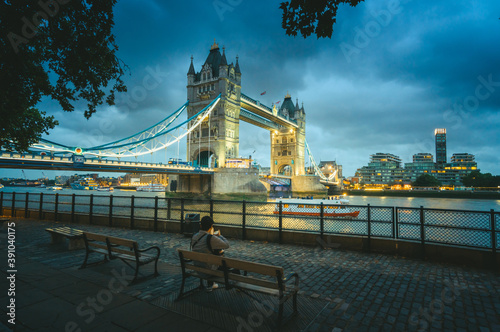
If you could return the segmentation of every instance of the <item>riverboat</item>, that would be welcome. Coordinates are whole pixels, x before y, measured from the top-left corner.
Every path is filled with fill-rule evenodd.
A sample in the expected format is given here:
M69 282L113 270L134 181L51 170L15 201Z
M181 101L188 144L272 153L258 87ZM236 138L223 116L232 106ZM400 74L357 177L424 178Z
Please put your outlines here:
M108 191L106 192L114 191L114 188L109 186L98 186L97 191Z
M97 190L98 186L98 183L92 178L85 178L71 183L71 187L72 189L81 190Z
M278 199L273 214L279 214L279 202L282 202L282 215L313 216L321 216L321 203L323 203L323 217L330 217L355 218L359 215L360 211L354 208L345 206L350 204L347 199L334 196L331 196L326 199L290 198L286 198Z
M166 187L164 185L160 184L147 184L149 185L142 186L138 186L136 189L136 191L153 192L164 192L166 191Z
M50 187L46 187L47 190L53 190L53 191L57 190L61 190L64 189L60 186L52 186Z

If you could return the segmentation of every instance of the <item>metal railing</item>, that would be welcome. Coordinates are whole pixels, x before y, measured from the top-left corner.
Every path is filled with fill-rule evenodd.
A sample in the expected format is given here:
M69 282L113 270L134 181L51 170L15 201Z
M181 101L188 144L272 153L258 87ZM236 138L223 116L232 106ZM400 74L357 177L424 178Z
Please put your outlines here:
M212 216L217 225L237 227L242 229L242 238L246 239L246 229L265 229L278 231L280 243L284 231L290 231L323 235L361 236L369 239L389 239L422 243L471 248L491 251L494 255L500 247L500 212L491 211L478 211L399 207L343 205L323 205L317 206L319 212L315 215L287 215L283 210L285 203L211 200L108 195L90 195L0 192L0 215L8 208L14 217L25 217L37 215L40 220L47 212L52 213L55 221L60 220L60 214L70 215L71 222L75 222L75 216L82 215L88 216L90 225L95 217L107 218L109 226L113 227L113 221L117 218L127 219L129 223L128 228L135 229L135 220L153 220L154 231L158 230L159 223L169 221L180 222L181 233L185 229L185 215L195 213ZM334 217L325 211L328 206L328 211L335 208L347 208L352 211L360 211L356 218Z

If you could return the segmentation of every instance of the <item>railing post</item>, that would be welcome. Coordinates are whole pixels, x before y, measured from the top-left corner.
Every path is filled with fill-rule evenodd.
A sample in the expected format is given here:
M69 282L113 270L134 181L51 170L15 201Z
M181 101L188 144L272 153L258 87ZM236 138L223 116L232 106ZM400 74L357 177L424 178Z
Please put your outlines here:
M131 197L131 206L130 223L130 228L133 229L134 229L134 212L135 198L133 194Z
M12 194L11 211L11 216L14 217L16 216L15 207L15 198L16 194L14 191Z
M367 246L366 250L367 252L371 252L371 208L370 204L367 204L367 242Z
M71 223L74 223L75 221L75 208L76 200L76 196L73 192L72 196L71 211Z
M495 214L493 209L490 210L491 231L492 250L493 266L495 269L496 271L497 264L497 260L496 253L497 255L496 244L496 231L495 218Z
M282 244L282 201L280 201L279 204L279 243Z
M395 239L396 239L396 235L395 230L396 230L395 225L395 220L396 222L395 215L395 207L390 208L392 209L392 217L391 215L392 221L392 238Z
M25 217L27 220L28 216L28 212L29 196L29 192L26 192L25 207L24 219Z
M42 220L43 214L43 193L40 193L39 210L39 220Z
M170 220L171 218L171 198L168 198L167 205L167 220Z
M324 205L322 201L320 204L320 233L321 239L323 239L324 231Z
M399 239L399 209L397 206L395 209L395 238L398 239Z
M426 254L425 253L425 239L424 216L424 210L423 206L420 206L420 227L421 245L421 250L422 258L425 258Z
M242 205L242 240L246 240L246 202L247 201L243 200Z
M4 196L3 198L4 194L3 192L4 191L0 192L0 215L3 215L3 200Z
M210 198L210 206L209 210L210 212L210 216L213 220L213 200L214 199Z
M157 232L158 224L157 226L158 218L158 196L155 196L155 200L154 215L154 232Z
M180 231L182 235L184 232L184 198L181 198L181 204L180 227Z
M93 194L90 195L89 210L89 224L92 225L93 221Z
M58 209L59 195L57 192L55 195L55 199L54 216L54 220L57 221L58 217Z
M112 223L113 217L113 196L111 193L110 197L109 208L109 214L108 221L109 227L112 227L113 225L113 221Z

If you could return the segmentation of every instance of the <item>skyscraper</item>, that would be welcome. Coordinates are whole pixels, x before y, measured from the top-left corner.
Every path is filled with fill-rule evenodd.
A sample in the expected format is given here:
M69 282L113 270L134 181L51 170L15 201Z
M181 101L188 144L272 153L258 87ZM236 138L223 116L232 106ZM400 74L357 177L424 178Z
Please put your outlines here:
M435 137L436 159L436 165L438 168L442 168L447 161L446 142L446 129L442 128L438 128L436 129L435 130Z

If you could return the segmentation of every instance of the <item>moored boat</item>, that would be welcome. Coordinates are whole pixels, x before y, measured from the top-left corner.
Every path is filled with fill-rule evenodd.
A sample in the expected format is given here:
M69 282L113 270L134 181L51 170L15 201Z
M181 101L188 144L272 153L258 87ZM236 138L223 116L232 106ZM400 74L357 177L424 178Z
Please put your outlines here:
M274 214L279 214L279 202L282 202L282 215L313 216L321 216L321 204L323 204L323 217L330 217L355 218L359 215L360 211L352 207L348 207L349 201L343 198L332 196L327 199L311 199L289 198L277 199Z
M147 184L149 185L142 186L138 186L136 190L138 191L151 192L165 192L166 188L164 185L160 184Z
M109 186L98 186L97 191L114 191L114 188Z
M72 189L81 190L96 190L98 187L98 183L92 178L83 178L85 179L81 179L70 184Z
M60 186L52 186L50 187L46 187L47 190L55 190L53 191L57 190L61 190L64 189Z

